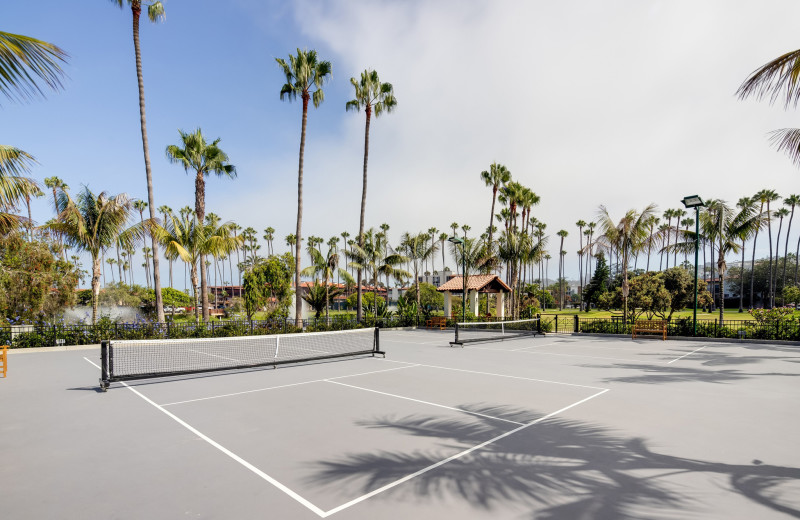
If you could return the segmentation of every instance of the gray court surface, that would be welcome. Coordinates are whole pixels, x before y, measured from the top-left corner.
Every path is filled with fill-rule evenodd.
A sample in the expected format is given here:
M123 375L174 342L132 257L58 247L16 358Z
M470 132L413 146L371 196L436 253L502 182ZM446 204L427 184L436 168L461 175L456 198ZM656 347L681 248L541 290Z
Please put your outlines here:
M338 519L745 519L800 518L800 346L548 335L451 349L452 331L382 331L381 347L388 355L265 369L113 384L107 393L98 392L99 348L52 352L10 352L8 377L0 380L0 517L11 519L310 519L330 517Z

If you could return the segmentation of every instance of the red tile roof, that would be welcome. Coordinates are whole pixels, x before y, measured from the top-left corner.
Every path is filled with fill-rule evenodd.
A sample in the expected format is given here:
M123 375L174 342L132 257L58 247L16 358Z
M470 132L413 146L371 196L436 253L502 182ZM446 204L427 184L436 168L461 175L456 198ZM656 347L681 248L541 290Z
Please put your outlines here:
M476 290L480 291L485 289L488 285L496 285L495 289L501 289L506 292L512 291L497 275L471 275L467 277L467 290ZM456 276L437 288L439 292L450 291L461 292L463 289L463 276Z

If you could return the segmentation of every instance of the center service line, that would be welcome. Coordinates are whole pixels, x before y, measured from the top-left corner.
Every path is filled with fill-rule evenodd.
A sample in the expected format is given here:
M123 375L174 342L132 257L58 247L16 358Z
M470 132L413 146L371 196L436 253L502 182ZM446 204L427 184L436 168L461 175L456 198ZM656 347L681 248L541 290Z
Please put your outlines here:
M695 349L695 350L677 358L670 361L666 364L670 364L674 362L684 358L688 356L705 348L707 347L705 346Z

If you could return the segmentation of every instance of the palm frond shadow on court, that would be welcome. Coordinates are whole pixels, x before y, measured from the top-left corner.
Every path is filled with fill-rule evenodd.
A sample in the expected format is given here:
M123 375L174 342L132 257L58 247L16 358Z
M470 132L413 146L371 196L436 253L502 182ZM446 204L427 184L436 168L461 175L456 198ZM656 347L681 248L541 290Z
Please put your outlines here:
M800 518L800 511L784 503L781 485L800 480L800 469L762 464L757 460L751 465L733 465L657 454L648 448L644 439L622 437L605 428L580 421L555 418L546 420L418 476L400 486L385 491L403 499L435 501L443 495L458 496L475 506L490 511L495 506L509 501L531 510L531 517L536 519L591 518L595 520L628 520L666 516L681 510L689 512L699 508L690 488L672 485L662 477L699 472L727 476L732 488L745 497L766 507ZM353 454L322 462L310 482L321 486L359 483L365 494L440 461L469 446L477 445L512 428L499 429L497 420L473 416L457 419L418 415L401 417L384 416L360 423L361 427L391 429L406 435L427 437L453 443L444 450L408 453L387 451ZM527 421L543 415L533 411L502 406L464 405L462 409L492 416Z
M587 368L600 368L604 370L623 369L632 371L631 375L607 377L602 380L605 384L614 383L657 384L687 382L701 382L722 384L767 376L773 376L798 377L797 373L743 371L739 369L713 369L717 366L745 364L734 361L729 362L718 357L712 357L701 364L710 368L696 368L674 365L644 365L632 363L615 363L606 365L596 364L586 364L581 366ZM693 354L694 359L702 358L699 354ZM749 363L756 362L751 359ZM787 359L786 362L794 362Z

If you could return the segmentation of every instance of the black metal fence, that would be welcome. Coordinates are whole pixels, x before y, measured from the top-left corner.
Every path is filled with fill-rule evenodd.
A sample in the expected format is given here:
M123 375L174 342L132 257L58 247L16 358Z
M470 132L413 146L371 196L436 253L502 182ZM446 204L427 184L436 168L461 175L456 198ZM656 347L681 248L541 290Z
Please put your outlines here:
M150 339L223 337L332 330L344 330L365 327L389 328L415 326L424 327L426 318L421 316L408 318L397 317L381 318L368 318L358 322L351 316L335 316L328 319L323 318L302 320L302 327L297 327L294 319L248 320L225 320L204 322L152 323L147 322L119 323L103 320L94 325L88 324L37 324L12 327L0 327L0 345L9 345L14 348L43 347L61 345L97 344L106 339ZM697 320L697 336L736 339L755 339L800 341L800 321L792 320L764 323L748 320L725 320L723 324L716 320ZM540 332L553 333L576 333L631 334L631 322L624 323L620 317L604 318L589 318L578 315L540 314ZM693 321L689 318L672 319L668 324L668 336L693 336ZM459 319L448 318L445 325L452 328ZM474 321L487 321L485 317Z

